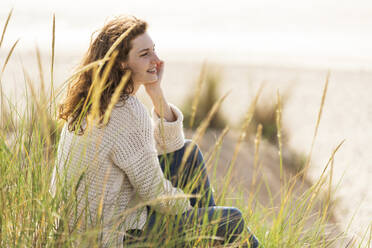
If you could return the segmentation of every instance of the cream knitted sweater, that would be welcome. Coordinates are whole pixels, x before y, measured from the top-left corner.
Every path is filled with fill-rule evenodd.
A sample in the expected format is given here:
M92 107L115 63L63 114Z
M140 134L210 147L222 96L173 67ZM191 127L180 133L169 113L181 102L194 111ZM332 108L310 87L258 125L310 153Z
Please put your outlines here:
M103 228L100 237L103 246L110 246L121 247L125 231L129 229L143 229L147 216L147 210L144 205L150 205L158 211L170 214L175 214L183 212L190 208L189 200L182 196L182 190L174 187L165 178L160 167L157 155L172 152L183 147L184 143L184 136L182 123L183 115L178 108L170 104L171 108L178 120L171 122L161 121L157 115L152 111L153 119L152 121L144 105L135 96L131 96L123 103L117 104L112 112L110 120L106 126L100 128L94 127L87 129L83 136L76 135L68 131L66 123L63 129L58 149L57 165L53 178L61 178L64 167L68 181L73 181L78 185L76 194L79 201L77 209L77 216L81 215L82 224L77 226L101 224ZM76 226L77 218L71 217L70 226ZM176 195L181 197L171 197Z

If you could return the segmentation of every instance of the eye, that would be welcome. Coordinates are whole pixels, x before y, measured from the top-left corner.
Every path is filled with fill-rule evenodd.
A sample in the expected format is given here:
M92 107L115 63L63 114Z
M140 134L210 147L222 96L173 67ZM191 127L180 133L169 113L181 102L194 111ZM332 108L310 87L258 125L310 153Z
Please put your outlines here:
M145 53L140 55L140 57L143 57L148 55L148 52Z

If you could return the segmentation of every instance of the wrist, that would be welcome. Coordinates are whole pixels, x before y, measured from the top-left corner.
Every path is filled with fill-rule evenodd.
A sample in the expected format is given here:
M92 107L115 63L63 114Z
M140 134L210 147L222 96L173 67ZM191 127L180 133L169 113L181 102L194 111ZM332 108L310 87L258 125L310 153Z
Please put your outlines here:
M163 98L164 98L164 95L162 89L159 87L152 89L147 89L147 93L150 97L153 102L157 102Z

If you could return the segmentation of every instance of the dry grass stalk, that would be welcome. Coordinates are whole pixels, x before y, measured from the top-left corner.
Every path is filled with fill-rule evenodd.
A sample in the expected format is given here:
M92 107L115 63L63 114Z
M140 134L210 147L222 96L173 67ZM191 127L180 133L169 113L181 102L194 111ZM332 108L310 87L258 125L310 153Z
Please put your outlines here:
M332 184L333 173L334 163L334 159L332 159L331 163L331 167L329 175L328 191L327 193L326 202L325 206L323 210L322 220L325 221L326 217L328 216L329 210L331 204L331 200Z
M9 60L11 57L13 53L15 48L19 41L19 38L12 46L8 53L4 63L2 67L2 69L0 75L0 81L2 77L2 76L9 61Z
M343 145L344 141L342 141L333 151L321 175L317 181L311 188L311 196L303 214L305 216L309 216L311 209L314 207L315 201L320 195L320 191L325 182L325 180L324 176L327 169L329 165L334 159L334 157L337 152L342 145ZM306 225L302 224L298 226L299 230L300 233L302 230L305 226ZM325 211L328 209L322 209L322 210L324 214L324 218L327 216ZM299 221L304 223L306 220L305 218L301 220Z
M5 23L4 26L2 33L1 39L0 42L0 49L3 42L7 27L11 18L13 11L13 9L11 9L8 15Z
M19 41L18 39L13 45L8 53L3 65L2 68L0 75L0 114L2 117L0 123L0 129L2 129L8 126L8 122L12 122L10 114L6 108L5 109L4 94L2 86L2 82L1 80L6 67L13 53L15 48ZM9 14L8 18L3 31L2 38L4 37L7 25L9 21L12 11ZM0 46L1 48L1 44L0 42Z
M96 120L101 118L100 114L100 101L103 90L104 91L106 83L107 83L107 79L114 63L118 54L118 51L115 51L109 61L108 61L107 65L104 70L103 73L102 77L100 77L99 69L96 69L94 75L93 81L89 91L91 92L92 97L91 102L92 106L91 111L89 114L89 118L91 121ZM89 97L85 100L88 101ZM88 95L89 96L89 92Z
M97 62L98 68L92 67L95 68L93 75L93 81L86 98L84 102L83 109L87 109L87 106L94 103L94 106L92 106L91 119L95 119L98 115L99 105L99 101L92 99L92 102L90 99L90 95L93 99L93 97L92 93L94 89L95 94L95 98L101 95L103 87L103 83L106 81L108 74L111 70L111 68L118 54L118 51L115 51L117 47L123 40L131 31L135 27L132 26L122 34L119 37L110 48L107 52L102 60L98 64ZM106 67L103 73L104 74L102 78L99 76L107 60L111 64ZM81 70L81 74L82 73L87 70ZM100 84L97 89L96 84Z
M24 69L24 73L26 78L26 82L31 92L31 99L34 106L36 106L37 111L41 120L42 128L41 128L43 135L43 137L47 140L45 140L47 148L48 147L50 147L51 143L50 132L50 128L48 124L48 114L46 110L45 100L46 99L42 97L40 101L38 100L39 98L36 93L36 91L33 85L32 81L25 70ZM35 120L34 118L31 122L30 131L29 129L30 135L31 138L32 127L34 125L32 124ZM46 97L45 96L45 92L42 92L42 96ZM50 157L46 157L46 161L48 161ZM33 118L37 117L33 113ZM49 156L48 152L44 155Z
M97 221L97 223L101 223L100 222L102 215L104 200L105 193L107 184L107 182L109 178L111 171L112 166L111 168L110 166L105 174L105 175L102 188L100 199L97 211L97 217L96 215Z
M190 155L194 148L196 144L200 143L200 142L204 135L212 118L219 109L222 103L228 95L230 91L223 96L216 102L214 104L207 116L202 122L197 129L194 135L193 135L191 144L186 148L184 155L181 162L180 169L181 170L183 169L186 163L187 159Z
M285 192L286 192L284 198L282 197L281 205L280 210L276 219L275 226L279 227L283 218L285 209L287 204L288 204L298 177L303 176L303 173L306 168L306 165L305 168L297 174L291 179L291 183L289 183L288 188ZM329 164L330 160L323 171L322 175L314 186L312 187L310 192L311 194L309 201L304 211L303 216L309 216L310 211L314 206L315 199L319 197L319 194L321 187L324 183L323 176ZM328 84L329 74L328 74L323 94L320 108L316 127L315 132L313 139L311 151L308 158L308 166L310 159L315 139L317 135L317 131L320 123L321 115L325 100ZM304 218L299 222L301 223L297 231L299 234L305 226L304 222L308 219ZM342 144L342 143L333 151L331 158L333 159L334 155ZM279 151L280 153L280 148Z
M261 86L252 102L251 103L246 114L243 122L238 140L235 146L233 155L228 167L228 171L227 171L223 188L222 197L222 199L225 195L229 184L232 178L232 172L237 158L240 150L241 144L245 139L248 129L249 126L253 117L256 105L263 88L263 86Z
M160 118L160 136L162 140L161 143L162 143L162 147L159 148L162 149L162 150L164 154L166 149L165 145L166 147L165 140L165 134L164 123L164 119L165 118ZM159 113L161 117L165 116L164 115L164 112L163 105L160 105L160 113ZM158 100L161 100L159 96Z
M187 159L195 145L199 143L204 135L207 128L211 120L215 114L219 109L222 103L228 95L231 92L228 92L217 101L209 112L206 118L205 118L197 129L192 139L192 145L188 146L183 157L181 164L182 169L185 164Z
M205 156L206 160L206 168L210 168L213 161L217 156L217 152L221 146L224 138L230 129L227 125L223 130L219 136L217 140L211 149L207 152Z
M260 123L257 127L256 137L255 138L254 142L255 146L254 155L254 160L252 178L250 190L249 199L249 205L250 207L253 200L254 191L255 193L256 191L255 189L256 183L258 172L258 167L259 153L259 149L262 137L262 126Z
M320 108L318 113L318 117L317 119L314 133L311 146L310 151L308 155L307 160L304 167L303 172L301 172L305 178L307 175L307 171L309 166L310 166L313 149L317 135L320 122L322 115L323 109L325 102L329 81L330 75L330 71L328 71L327 74L325 83L322 97L321 102Z
M281 130L282 112L282 106L281 97L278 89L277 94L277 103L276 118L277 134L279 150L280 171L280 180L281 186L283 186L285 181L283 171L283 164L282 145L282 135Z
M109 119L113 108L118 101L123 90L130 77L130 71L127 71L125 75L122 78L119 84L115 90L113 95L108 106L104 116L104 121L102 122L106 125Z
M58 95L57 94L56 97L64 91L66 87L69 89L73 80L81 74L87 71L92 70L95 68L96 68L102 64L107 62L110 58L106 59L103 59L97 60L83 67L72 74L68 79L64 81L58 90L57 89Z
M319 126L326 97L328 86L330 75L330 71L328 71L324 87L320 106L317 120L313 137L312 142L311 148L306 160L304 168L293 177L290 179L289 186L288 190L286 194L286 199L289 198L292 193L294 188L297 183L297 179L302 177L302 183L303 185L305 179L307 176L307 171L308 167L309 167L313 149Z
M328 167L332 162L334 159L334 157L336 153L341 147L344 144L345 140L342 140L336 147L333 151L330 158L329 159L324 169L323 170L319 179L318 182L323 178ZM316 183L315 185L317 185Z
M52 41L51 52L52 50L51 59L50 78L51 85L50 98L49 100L50 104L50 112L52 109L52 105L54 98L55 100L54 93L54 71L55 53L55 14L53 14L52 34ZM53 109L56 109L55 105ZM51 115L51 112L50 113Z
M264 86L261 86L258 91L254 99L250 105L248 110L246 114L242 125L241 128L240 137L239 135L238 141L235 147L233 155L232 160L229 167L232 168L236 161L238 154L239 153L241 144L244 140L247 134L247 130L252 120L257 103L258 100L261 94L263 87Z
M36 54L38 66L39 74L40 83L41 87L41 92L40 90L41 95L40 97L41 101L45 101L46 100L45 89L44 73L43 72L41 56L40 51L38 47L36 47ZM42 102L44 106L45 103L46 102Z
M31 81L27 81L29 82L29 86L31 90L32 96L32 101L36 104L38 111L41 115L42 124L42 128L44 136L46 139L46 147L50 147L51 143L51 139L50 135L51 131L49 125L48 126L48 121L50 118L47 109L48 105L46 93L45 88L44 74L42 66L42 63L40 51L37 46L36 48L36 54L38 66L40 83L41 85L40 96L38 97L37 98L36 93L33 86L32 85ZM47 156L49 156L49 153L46 153L46 157ZM46 159L46 161L48 161L48 157ZM41 99L39 100L36 99Z
M205 81L206 73L206 62L204 62L198 79L197 86L192 103L192 109L191 116L189 124L189 127L192 129L194 122L199 101L202 89L202 86Z

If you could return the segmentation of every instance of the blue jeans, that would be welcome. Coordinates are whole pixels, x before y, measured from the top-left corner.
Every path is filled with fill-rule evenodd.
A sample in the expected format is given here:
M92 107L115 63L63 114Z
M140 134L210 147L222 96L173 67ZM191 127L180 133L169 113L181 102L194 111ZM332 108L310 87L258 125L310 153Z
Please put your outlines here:
M178 228L180 232L190 227L197 225L205 226L210 224L215 230L215 235L223 239L223 243L229 243L235 241L243 231L245 227L244 219L240 210L233 207L226 207L216 206L205 166L203 155L197 145L194 146L183 167L181 169L182 161L186 148L192 144L190 140L187 140L184 147L172 153L159 156L159 161L163 172L166 178L171 181L172 185L183 189L186 193L197 194L201 197L190 198L190 205L197 209L186 211L180 216L167 216L168 219L173 217L173 227ZM144 232L150 232L156 229L157 218L164 218L165 216L148 208L149 215ZM258 242L255 236L247 229L248 233L250 234L249 243L246 247L258 247Z

